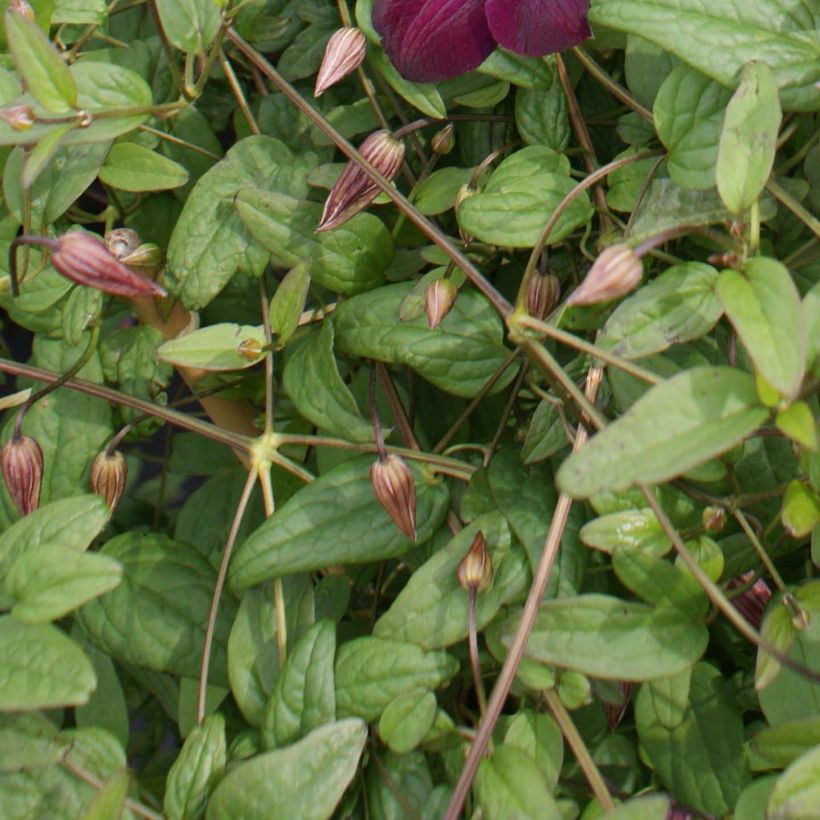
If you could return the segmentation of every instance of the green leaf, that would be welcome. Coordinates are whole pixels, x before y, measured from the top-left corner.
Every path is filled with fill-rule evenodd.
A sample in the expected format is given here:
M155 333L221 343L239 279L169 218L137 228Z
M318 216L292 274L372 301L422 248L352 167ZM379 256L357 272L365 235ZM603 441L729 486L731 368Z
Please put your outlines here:
M168 773L163 807L166 815L172 820L201 817L204 813L210 795L224 775L227 757L224 717L217 712L206 718L202 725L195 727L189 735Z
M803 301L803 311L806 322L806 333L808 346L807 363L815 374L820 375L820 282L817 282L805 295Z
M92 666L79 647L60 630L49 624L24 624L5 614L0 620L0 711L24 711L84 704L96 686L96 679Z
M386 707L398 696L419 689L435 689L450 679L458 671L458 662L451 656L442 651L425 651L415 644L375 637L360 637L344 643L337 651L335 666L336 706L338 717L356 715L370 722L378 719Z
M648 680L672 675L692 665L702 654L708 642L708 633L703 624L684 618L678 609L666 606L651 607L597 594L590 594L543 602L541 606L527 648L527 655L534 660L576 670L588 675L609 680ZM513 617L504 627L502 639L505 645L509 647L518 619Z
M686 262L672 267L619 304L607 321L597 343L624 358L638 358L663 351L672 345L698 338L709 332L722 315L723 309L715 294L715 287L718 277L717 270L701 262Z
M503 342L503 326L482 295L466 289L460 292L450 312L436 328L431 330L424 314L405 322L399 320L401 304L412 289L412 283L398 283L344 301L332 315L336 333L336 349L340 352L413 367L425 378L441 389L459 396L470 397L476 395L510 354ZM510 367L489 392L496 392L508 384L515 374L515 368Z
M566 157L544 146L531 146L516 152L501 162L482 191L464 200L459 207L458 222L463 231L485 242L503 247L526 248L535 244L550 214L575 186ZM547 244L552 245L560 242L591 218L593 210L586 193L582 193L567 206L549 236Z
M771 173L775 157L777 137L781 119L781 112L775 79L771 69L765 62L753 61L744 66L738 87L728 104L721 134L716 169L717 188L723 201L729 211L739 214L754 203L762 191Z
M376 70L399 95L409 102L425 115L438 119L446 118L446 108L436 85L431 83L415 83L404 79L388 60L380 47L368 48L368 58Z
M263 136L250 136L235 144L222 159L201 177L194 186L177 221L168 246L168 269L174 280L174 292L180 296L187 307L196 310L209 303L239 269L259 276L268 260L268 254L250 235L234 207L234 199L241 188L250 184L300 197L307 194L306 175L316 162L314 154L295 155L279 140Z
M389 750L383 753L380 750L378 764L371 756L371 761L365 772L366 798L371 817L389 820L403 820L414 815L420 817L442 817L443 813L427 813L425 809L434 794L431 772L424 754L418 751L399 755Z
M456 571L478 531L483 533L492 559L494 574L492 585L478 594L476 605L477 628L481 630L490 623L503 605L523 595L529 583L528 562L520 547L512 547L507 523L496 513L489 513L474 520L416 570L387 611L375 624L373 634L378 637L407 641L429 648L447 647L466 638L468 631L468 596L458 583Z
M357 718L338 721L319 728L289 747L260 755L235 767L217 787L208 805L206 820L232 820L239 816L249 818L264 817L270 820L291 820L298 817L304 820L325 820L330 817L355 773L366 741L368 727Z
M715 186L715 166L724 111L730 97L729 91L706 76L684 64L674 67L658 91L653 112L658 135L668 151L667 168L672 179L684 188L705 189Z
M106 0L56 0L51 17L51 25L63 23L95 25L100 26L105 22L108 13Z
M380 285L384 280L384 273L394 256L393 240L383 222L371 214L360 213L337 229L316 234L315 229L320 220L322 208L319 203L305 201L278 191L269 192L249 186L240 190L234 203L237 212L252 236L271 252L282 266L291 266L308 257L312 258L311 275L315 281L331 290L343 293L357 293Z
M332 322L325 320L317 331L311 331L306 340L293 348L287 358L282 378L283 387L300 414L317 426L333 435L355 442L373 441L375 435L371 424L364 420L352 394L339 373L334 353L334 328Z
M66 135L73 129L70 125L53 130L31 149L25 162L21 179L22 188L28 190L46 166L62 146Z
M103 292L93 288L79 287L73 287L63 308L63 338L69 345L76 346L80 344L84 332L93 322L97 322L100 318L103 299Z
M766 817L772 820L791 820L792 818L811 817L820 802L820 746L808 751L786 769L775 784L767 804Z
M126 770L121 770L113 775L102 785L86 807L81 820L108 820L113 817L120 817L123 811L130 783L131 774Z
M416 208L423 214L430 216L443 213L453 207L458 193L461 187L469 182L476 168L467 168L447 167L435 171L419 183L414 201Z
M157 355L163 360L179 366L200 368L211 371L235 370L251 367L263 359L266 342L265 332L261 327L228 323L220 323L179 336L164 343L157 351Z
M738 72L749 61L762 60L771 66L785 110L814 110L816 106L817 48L810 34L816 27L816 16L809 5L796 8L786 0L759 0L753 5L738 5L732 0L715 0L707 6L696 0L597 0L591 9L589 17L592 24L637 34L660 46L727 87L734 87Z
M0 714L0 773L18 772L22 770L50 766L58 762L67 752L67 744L58 738L58 728L38 712L19 714Z
M509 723L505 732L503 742L505 746L519 749L533 759L540 770L547 786L551 792L555 789L560 775L564 756L564 748L561 732L554 720L547 714L535 712L529 709L524 709L516 714Z
M220 5L214 0L157 0L157 9L164 32L171 44L183 51L194 54L204 54L216 35L220 26Z
M769 775L752 781L743 791L734 808L733 816L734 820L767 820L766 805L773 787L778 778L777 775Z
M654 710L655 700L647 695L655 684L642 685L636 700L636 723L641 743L661 780L677 799L697 810L715 815L722 815L730 812L750 778L748 762L743 752L743 721L732 690L716 668L699 662L693 669L688 706L681 722L671 730L663 726Z
M664 795L650 794L633 798L616 806L614 810L607 813L607 820L666 820L672 807L671 799Z
M285 346L298 327L301 314L304 309L309 290L312 259L307 259L299 262L288 272L278 285L270 303L269 312L269 320L275 348L280 349Z
M200 673L202 649L216 575L215 570L194 548L174 541L160 534L131 532L115 537L106 543L100 553L119 562L123 568L123 579L118 587L83 607L77 616L84 631L96 645L119 660L149 669L197 678ZM209 681L221 685L227 685L227 638L236 610L234 600L223 594L214 632Z
M792 403L786 408L778 412L775 418L775 425L779 430L798 444L813 452L818 449L817 431L814 416L808 404L804 401L799 400Z
M280 671L277 618L273 591L268 584L250 590L244 594L228 640L228 671L233 695L246 720L253 726L261 726L266 708ZM299 638L314 621L314 591L310 576L305 574L282 578L282 585L289 652Z
M549 792L541 772L532 757L515 747L504 744L496 747L492 756L480 762L476 777L475 786L477 799L487 820L504 820L513 817L523 820L560 820L562 815L555 801Z
M787 398L794 398L801 384L806 362L806 343L805 326L799 294L786 267L777 260L757 256L747 262L743 274L733 270L726 270L721 273L717 285L717 295L756 367L767 381Z
M605 490L623 489L635 483L659 483L681 474L738 444L768 416L768 411L759 405L752 377L745 373L728 367L693 367L649 389L627 412L564 462L556 477L562 490L575 497L589 497Z
M583 526L579 534L580 539L589 546L610 554L618 547L639 549L660 556L667 554L672 546L670 540L663 530L654 513L650 508L623 510L607 514L594 519Z
M284 504L239 547L230 565L229 578L231 588L240 592L263 581L302 571L309 571L342 563L366 563L400 555L413 547L413 542L400 532L375 497L369 476L372 457L364 456L343 462L302 489ZM416 477L418 535L416 544L424 543L444 520L449 500L448 486L438 479L420 479L420 470L411 467Z
M47 543L39 546L22 554L12 563L4 580L5 589L14 600L11 614L24 623L43 623L60 618L92 599L114 588L121 582L122 570L117 562L98 554L75 551L53 543Z
M37 101L49 111L59 114L67 112L77 106L77 88L67 65L37 24L21 14L7 11L5 15L6 36L8 44L18 68L28 88Z
M552 81L547 88L541 86L528 89L520 89L515 96L515 118L518 131L525 143L532 145L542 145L559 152L565 150L568 145L571 131L568 113L567 99L557 77L553 76Z
M315 623L303 633L288 656L266 708L261 733L262 745L268 749L285 746L298 740L313 730L335 720L336 712L333 663L336 646L336 626L332 621L324 620Z
M125 191L137 192L166 190L176 188L186 184L189 175L185 167L138 144L120 142L113 146L99 174L100 181L111 187Z
M754 735L750 741L750 745L755 754L763 757L774 767L786 767L804 753L820 745L820 716L808 716L800 721L790 722L766 728Z
M434 725L436 714L436 697L430 690L420 689L401 694L388 704L384 710L379 721L379 735L389 748L398 754L406 753L417 747Z
M799 480L795 479L789 483L783 498L781 513L781 520L786 531L792 538L802 538L809 534L820 521L820 496L809 487L805 485Z
M521 456L525 464L533 464L544 460L555 454L569 443L568 434L555 403L543 399L538 405L531 419L521 451Z

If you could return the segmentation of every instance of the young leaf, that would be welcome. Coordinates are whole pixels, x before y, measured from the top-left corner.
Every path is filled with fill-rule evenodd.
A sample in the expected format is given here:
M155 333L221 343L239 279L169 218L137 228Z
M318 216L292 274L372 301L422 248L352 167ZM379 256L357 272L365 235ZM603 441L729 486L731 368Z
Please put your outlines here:
M775 820L788 820L788 818L809 817L815 812L820 798L820 746L815 746L791 764L782 774L772 789L766 809L766 816Z
M218 32L220 25L220 16L219 5L213 0L157 0L157 7L164 32L171 44L183 51L192 54L204 54Z
M308 258L296 263L279 284L270 302L269 313L269 318L275 349L280 349L284 347L298 327L301 314L304 309L309 289L312 260Z
M433 726L436 714L436 697L430 690L420 689L399 695L384 710L379 721L379 735L389 748L398 754L405 754L418 746Z
M564 755L564 747L561 732L554 720L546 714L524 709L516 714L508 724L503 741L504 745L520 749L533 759L540 770L550 791L554 790L560 776Z
M623 510L607 514L594 519L583 526L579 534L580 539L589 546L610 554L618 547L634 548L659 556L665 555L672 547L670 540L661 527L653 511L649 508Z
M157 355L162 359L175 365L214 371L233 370L248 368L261 361L266 341L264 332L260 326L240 325L229 323L220 323L196 330L165 342L157 351Z
M103 183L119 190L135 192L168 190L185 185L188 180L188 172L183 166L140 145L132 143L120 142L113 146L104 165L100 170L99 177Z

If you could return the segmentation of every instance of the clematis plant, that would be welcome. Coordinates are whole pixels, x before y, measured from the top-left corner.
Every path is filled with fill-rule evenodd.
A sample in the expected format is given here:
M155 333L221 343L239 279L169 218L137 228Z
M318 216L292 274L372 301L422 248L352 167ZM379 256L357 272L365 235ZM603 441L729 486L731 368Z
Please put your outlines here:
M375 0L372 17L375 28L382 38L385 51L400 73L407 79L420 82L433 82L457 76L480 65L498 45L520 54L538 56L565 50L591 36L587 18L589 0Z

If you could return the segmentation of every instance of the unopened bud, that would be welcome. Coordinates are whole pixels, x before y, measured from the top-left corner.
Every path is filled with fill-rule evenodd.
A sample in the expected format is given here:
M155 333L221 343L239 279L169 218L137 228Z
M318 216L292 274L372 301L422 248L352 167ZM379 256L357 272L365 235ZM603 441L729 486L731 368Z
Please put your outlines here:
M30 129L35 123L35 113L31 107L26 105L14 105L0 108L0 119L9 125L14 131L25 131Z
M432 329L437 327L450 311L458 294L458 289L453 281L448 278L438 278L428 285L425 291L424 304L429 326Z
M454 203L454 212L457 219L459 214L460 207L465 200L477 193L476 189L470 185L464 184L458 189ZM473 237L463 230L459 224L459 233L462 241L466 244L472 243Z
M9 0L6 11L18 14L28 20L33 21L35 20L35 14L31 5L25 0Z
M543 274L536 272L530 279L527 289L526 298L526 309L528 314L537 319L542 319L555 307L560 297L561 289L560 282L554 274Z
M589 305L611 300L622 296L630 292L640 283L643 273L643 267L640 259L632 248L624 244L616 244L605 249L594 262L581 285L568 299L567 305Z
M493 580L492 558L487 548L483 534L480 530L474 538L468 551L457 567L457 579L462 588L468 591L479 591L487 588Z
M134 230L130 228L117 228L106 232L104 240L107 248L119 261L136 251L142 241L140 235Z
M758 630L762 622L764 611L772 595L771 589L763 579L758 578L753 585L731 599L733 605L744 617L751 624ZM754 571L750 570L730 580L726 586L729 590L744 586L750 582L755 575Z
M449 154L453 149L455 144L454 127L453 123L448 123L444 128L439 131L432 137L431 146L434 152L441 155Z
M94 288L109 294L127 297L152 296L166 296L165 290L151 279L123 265L111 252L99 238L81 231L71 231L56 240L50 261L56 270L68 278L82 285Z
M350 161L345 167L326 200L321 219L316 231L325 231L339 226L367 207L378 195L380 190L376 184L357 163ZM359 148L361 155L367 160L388 180L392 180L398 172L404 159L405 149L403 142L395 138L386 130L379 130L368 136Z
M92 463L90 470L90 487L93 492L103 498L113 513L124 493L127 477L127 463L125 458L118 450L110 454L104 451L98 454Z
M384 459L378 458L372 466L370 472L371 482L377 499L390 516L397 528L414 541L416 536L415 518L416 514L416 496L414 479L406 463L398 456L389 453Z
M708 506L703 510L702 517L702 523L705 530L711 533L719 533L724 528L726 521L726 513L723 507L715 506Z
M42 449L35 439L29 436L21 435L6 442L0 450L0 465L4 482L11 498L20 514L24 516L38 508L41 489L44 463Z
M363 61L366 51L366 39L362 31L354 27L343 27L332 34L327 43L322 62L317 77L313 96L318 97L330 87L339 82L355 70Z
M249 361L256 361L263 354L263 347L257 339L253 338L245 338L239 344L237 350L240 356Z

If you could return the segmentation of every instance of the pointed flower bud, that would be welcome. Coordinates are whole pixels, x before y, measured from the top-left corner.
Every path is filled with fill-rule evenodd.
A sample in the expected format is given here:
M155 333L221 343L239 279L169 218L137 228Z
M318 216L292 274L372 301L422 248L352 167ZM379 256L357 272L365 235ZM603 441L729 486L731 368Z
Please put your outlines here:
M425 291L424 304L429 326L432 330L437 327L450 311L458 294L458 289L453 281L448 278L438 278L428 285Z
M630 292L640 283L643 273L643 267L640 259L633 249L624 244L615 244L605 249L594 262L581 285L568 299L567 305L585 305L594 304L618 298Z
M474 538L468 551L457 567L457 578L459 583L465 591L479 591L487 588L492 581L493 577L492 559L482 532L478 531Z
M763 579L759 578L751 587L732 598L732 603L735 607L755 628L759 629L762 622L764 611L772 595L771 589ZM754 578L754 571L750 570L730 580L726 586L729 590L744 586Z
M33 8L27 0L9 0L7 7L7 12L12 13L16 13L28 20L33 21L35 20L35 14Z
M399 530L414 541L416 537L415 517L416 513L416 496L414 479L406 463L398 456L389 453L384 459L380 458L375 461L370 470L371 482L377 499L387 512Z
M714 506L708 506L703 510L702 517L702 523L705 530L711 533L719 533L724 528L726 521L726 513L724 507Z
M318 97L330 87L339 82L355 70L363 61L366 51L366 38L360 29L353 27L343 27L334 32L329 39L326 46L322 63L317 76L314 92L314 96Z
M123 495L125 488L127 476L127 463L124 456L118 451L109 454L106 450L97 455L91 465L89 482L91 490L105 500L110 509L114 511Z
M4 482L11 498L21 515L25 516L39 506L43 472L43 452L36 440L30 436L22 435L6 442L0 450L0 465Z
M345 168L327 198L320 222L315 231L325 231L339 226L367 207L378 195L380 190L363 169L351 160ZM398 172L404 159L405 149L403 142L395 138L386 130L379 130L368 136L359 148L361 155L373 165L387 180L392 180Z
M35 113L31 107L26 105L14 105L0 108L0 119L9 125L14 131L27 131L35 124Z
M111 252L99 238L81 231L74 231L63 235L53 245L51 263L56 270L73 281L85 286L95 288L109 294L127 297L152 296L166 296L165 290L154 281L122 264Z
M561 289L560 282L555 275L536 272L529 280L526 296L526 309L528 314L537 319L542 319L555 307L560 297Z
M453 149L455 145L454 127L453 123L448 123L444 128L439 131L432 137L431 146L434 152L441 155L449 154Z

